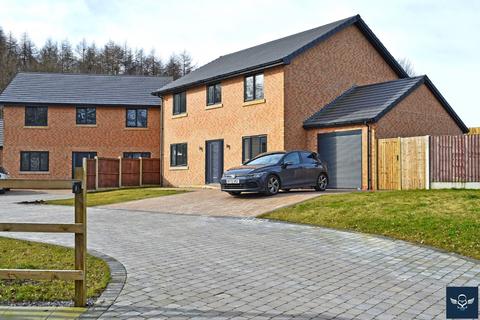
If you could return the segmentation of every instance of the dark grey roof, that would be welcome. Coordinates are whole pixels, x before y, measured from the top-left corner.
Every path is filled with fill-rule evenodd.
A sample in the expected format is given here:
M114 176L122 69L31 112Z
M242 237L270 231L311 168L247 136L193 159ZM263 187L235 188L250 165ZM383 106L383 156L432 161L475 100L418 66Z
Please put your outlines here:
M0 104L24 104L28 103L35 104L70 105L122 105L155 106L160 104L159 98L149 94L157 88L173 80L169 77L127 76L118 76L83 74L41 73L18 73L0 96Z
M2 147L4 143L4 123L2 119L0 119L0 147Z
M364 22L359 15L341 20L289 36L226 55L219 58L168 84L154 92L154 94L163 94L184 89L191 86L202 84L278 65L290 63L293 58L346 27L355 24L365 35L397 73L401 77L408 77L403 69L391 55Z
M464 124L430 81L427 76L421 76L417 77L407 78L361 86L353 86L310 117L304 123L304 128L309 128L328 127L351 124L370 123L377 122L384 115L422 84L425 84L437 98L447 111L457 123L462 130L468 130Z

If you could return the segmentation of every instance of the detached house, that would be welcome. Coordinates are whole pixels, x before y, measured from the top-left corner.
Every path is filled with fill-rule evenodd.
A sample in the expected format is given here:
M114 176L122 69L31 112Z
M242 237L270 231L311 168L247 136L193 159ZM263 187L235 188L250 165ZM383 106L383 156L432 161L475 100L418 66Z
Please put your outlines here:
M3 165L14 178L67 179L72 177L74 167L81 165L82 157L160 157L160 99L149 94L149 92L171 81L169 77L119 76L73 74L27 73L18 73L0 96L0 103L3 107L4 124Z
M219 181L224 168L235 166L265 151L300 149L315 150L329 165L330 187L345 188L368 188L372 186L372 169L374 157L371 146L374 138L442 134L462 134L468 130L427 76L410 78L360 17L359 15L220 57L185 76L166 85L153 93L163 98L163 114L162 151L164 184L183 185L213 183Z

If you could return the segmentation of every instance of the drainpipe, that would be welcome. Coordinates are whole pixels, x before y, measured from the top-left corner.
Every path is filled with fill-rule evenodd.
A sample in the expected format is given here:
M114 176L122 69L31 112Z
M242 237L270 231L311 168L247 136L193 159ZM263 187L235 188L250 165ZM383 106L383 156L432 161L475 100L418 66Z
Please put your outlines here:
M367 127L367 190L372 190L372 177L371 168L372 156L371 151L372 147L371 142L371 128L367 121L365 124Z
M161 142L160 151L160 185L163 186L164 178L163 176L164 172L164 101L162 96L159 96L160 100L160 118L161 116L160 123L160 133L161 137L160 144Z

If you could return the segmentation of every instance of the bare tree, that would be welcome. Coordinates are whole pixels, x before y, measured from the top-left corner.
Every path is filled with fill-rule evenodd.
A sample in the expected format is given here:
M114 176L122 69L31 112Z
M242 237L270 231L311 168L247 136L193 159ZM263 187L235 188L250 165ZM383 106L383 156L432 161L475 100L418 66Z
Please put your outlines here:
M413 64L408 58L403 57L403 58L398 59L398 62L410 77L414 77L416 74Z
M178 62L180 65L181 72L181 76L183 76L191 72L196 66L193 62L193 60L190 54L185 50L178 55Z

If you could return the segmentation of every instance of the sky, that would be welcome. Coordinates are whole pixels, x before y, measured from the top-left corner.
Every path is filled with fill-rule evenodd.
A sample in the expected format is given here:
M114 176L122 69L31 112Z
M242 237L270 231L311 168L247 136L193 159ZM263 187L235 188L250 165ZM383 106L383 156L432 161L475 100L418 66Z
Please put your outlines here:
M427 74L446 99L467 125L480 127L480 102L476 99L477 81L480 70L480 0L458 0L454 1L430 0L353 1L343 0L328 1L324 0L207 0L203 1L183 0L63 0L0 0L0 26L7 32L12 32L17 38L24 32L28 33L37 46L41 46L48 37L56 41L67 39L75 45L83 39L101 45L110 40L120 43L126 42L132 47L144 48L147 52L152 49L165 60L174 52L189 51L198 67L219 56L312 28L357 14L361 16L395 58L409 58L417 75Z

